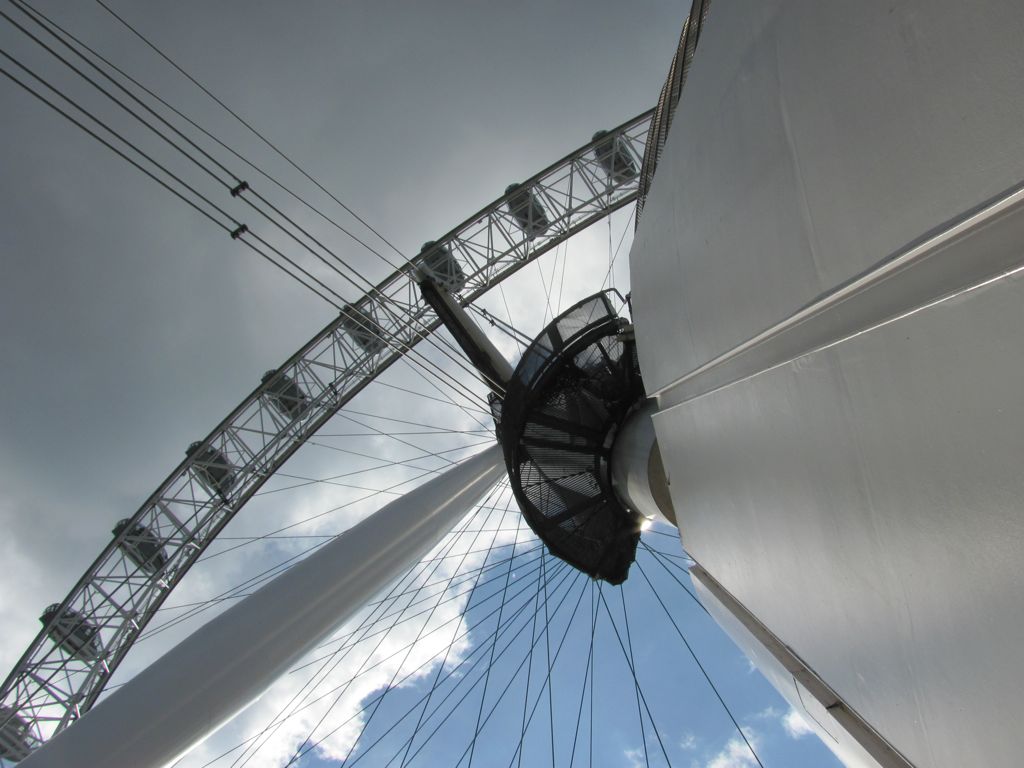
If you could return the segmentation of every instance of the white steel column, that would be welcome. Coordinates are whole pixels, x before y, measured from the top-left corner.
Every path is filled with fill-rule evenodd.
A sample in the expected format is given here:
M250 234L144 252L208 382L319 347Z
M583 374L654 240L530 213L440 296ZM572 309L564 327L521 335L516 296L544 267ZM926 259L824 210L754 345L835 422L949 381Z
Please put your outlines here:
M384 507L201 628L18 765L29 768L78 765L111 768L159 768L176 758L255 699L308 650L323 640L386 585L427 554L505 472L500 446L495 445Z

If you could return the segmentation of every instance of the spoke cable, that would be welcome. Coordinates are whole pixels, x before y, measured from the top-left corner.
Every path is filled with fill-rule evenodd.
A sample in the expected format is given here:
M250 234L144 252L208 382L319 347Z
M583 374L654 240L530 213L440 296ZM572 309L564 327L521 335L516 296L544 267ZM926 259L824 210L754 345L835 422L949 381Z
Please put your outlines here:
M473 737L470 746L468 768L472 768L473 759L476 745L481 729L481 719L487 694L491 671L493 667L495 649L497 644L496 635L491 645L490 656L485 673L485 677L479 705ZM506 603L508 588L512 572L512 563L510 559L506 572L501 602L496 623L500 625L503 610ZM518 518L520 527L523 519L520 514Z
M317 722L310 730L303 743L312 739L314 734L347 691L350 685L359 675L366 663L370 660L393 629L400 623L402 615L409 609L405 606L371 652L367 654L366 659L354 675L338 693L333 703L323 714ZM413 641L406 648L405 655L396 668L389 683L385 688L385 693L392 687L407 661L414 647L421 639L426 628L437 609L441 604L448 587L439 592L437 601L431 606L426 618L420 626ZM383 694L374 705L368 718L364 721L362 733L368 725L384 700ZM285 767L293 765L298 758L301 751L301 745L295 751ZM425 589L425 583L418 579L419 583L416 591L412 596L413 601ZM451 551L461 538L461 534L452 536L447 551ZM439 559L424 580L428 581L442 563ZM470 521L476 518L474 514L463 527L463 532L468 526ZM478 531L474 536L470 546L474 545L479 535ZM358 744L358 736L353 743L352 750ZM458 568L449 579L449 586ZM488 512L486 517L488 521L492 513ZM465 554L459 564L465 563ZM497 535L492 536L492 545ZM498 520L500 528L502 520Z
M763 764L753 746L709 675L704 666L698 657L659 594L648 577L641 564L637 561L636 565L647 582L661 607L681 640L731 721L751 753L760 768L764 768Z
M325 660L323 664L313 675L292 697L279 711L271 721L277 720L277 724L265 726L263 730L257 735L257 739L244 750L242 754L232 763L232 768L241 762L242 766L246 765L273 736L288 717L283 714L297 701L302 704L316 689L337 667L347 657L348 651L339 652ZM380 603L381 611L387 600L400 590L407 577L414 581L418 579L414 575L417 566L413 566L393 584L388 594ZM455 544L459 536L469 525L472 518L468 518L464 523L461 530L454 532L449 543L440 551L449 551ZM361 638L350 647L354 648L364 640L369 627L376 625L376 621L369 622L370 616L377 611L376 607L361 624L365 629ZM385 638L385 634L366 658L371 658ZM348 688L348 684L338 695L335 701L335 706ZM397 620L386 630L390 632L397 624ZM350 679L349 684L359 675L358 669L356 674ZM264 736L262 745L258 740ZM317 684L312 684L314 680L318 680ZM433 568L439 567L440 561Z
M460 675L459 670L474 656L486 646L484 645L478 645L477 648L473 649L468 655L445 674L442 683L453 677L456 679L455 685L442 701L438 703L438 707L443 706L444 703L460 685L469 678L476 666L481 660L484 657L481 655L476 659L465 674ZM524 608L530 604L527 600L513 615L511 615L505 627L500 630L503 631L509 631L513 622L518 618L519 613L521 613ZM338 730L350 721L353 718L351 717L322 738L315 744L310 744L303 754L315 748L325 739L330 737L334 732ZM396 723L401 721L407 716L423 701L426 696L426 694L420 698L413 705ZM525 624L513 637L503 651L508 649L525 627ZM366 704L360 711L364 711L373 702L371 701ZM365 754L378 742L375 742L367 748L367 751L363 753ZM427 738L427 742L433 734L438 730L436 728ZM410 759L413 759L420 750L417 750ZM405 679L409 679L414 673L410 673ZM357 761L363 756L361 755L356 758ZM381 739L388 734L386 733L380 737ZM498 658L503 654L499 653ZM485 641L489 639L489 635L485 640ZM467 694L472 691L472 687ZM440 709L435 709L436 713ZM399 683L400 686L404 680ZM352 717L358 716L358 712L357 714ZM468 634L468 631L463 634ZM447 721L447 715L445 719ZM422 744L420 748L422 750Z
M573 766L575 757L584 703L588 689L588 673L592 671L594 644L598 611L594 598L594 584L592 580L590 585L592 617L590 632L590 638L587 659L584 666L583 681L575 728L569 768ZM593 724L592 719L588 729L592 732ZM592 683L590 686L592 694Z
M634 685L639 725L643 749L645 765L649 768L650 764L646 736L646 730L641 707L639 688L639 684L634 674ZM631 635L624 593L622 587L618 590L622 604L624 623L627 638L628 654L628 664L631 670L634 670L636 666L631 639ZM655 725L652 719L652 727L657 730Z
M603 590L599 586L598 598L605 610L630 672L634 681L635 688L651 723L667 765L671 768L671 761L663 744L656 724L651 713L644 694L637 677L635 668L631 661L618 629L617 625L603 594Z
M416 639L410 645L402 662L396 670L390 682L385 688L384 692L374 705L369 715L364 721L359 733L353 741L342 763L346 762L353 752L357 747L362 736L366 731L377 712L387 693L392 687L404 663L416 642L418 642L422 634L422 630L427 625L424 623L417 635ZM497 527L501 527L508 512L509 503L506 503L505 509L502 512ZM499 607L498 620L496 626L500 626L501 622L501 610L504 606L504 595L502 603ZM491 546L493 548L494 543L497 539L497 533L492 535ZM431 608L430 616L428 616L427 623L436 609L437 604ZM508 572L511 573L512 562L512 558L509 558ZM296 758L294 757L287 765L292 764ZM312 731L309 738L312 739Z

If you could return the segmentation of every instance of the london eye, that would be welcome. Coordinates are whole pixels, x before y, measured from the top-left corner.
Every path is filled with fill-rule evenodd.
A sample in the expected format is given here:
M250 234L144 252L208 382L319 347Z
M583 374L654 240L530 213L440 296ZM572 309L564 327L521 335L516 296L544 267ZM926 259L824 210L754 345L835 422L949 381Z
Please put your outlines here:
M217 321L224 309L202 318L183 309L179 321L202 345L178 385L192 400L189 438L152 458L177 455L171 474L143 462L156 490L146 495L128 463L108 463L106 480L125 503L109 519L107 539L74 585L38 609L40 619L2 690L0 759L32 765L91 711L114 711L144 667L168 648L288 573L374 519L379 509L398 509L389 529L408 547L359 597L343 600L345 627L325 607L301 654L283 653L284 680L248 711L232 746L193 749L181 765L365 763L371 765L688 764L692 747L664 704L684 690L702 701L749 765L761 764L761 744L689 635L695 622L710 622L693 593L669 502L661 493L631 329L626 254L652 153L654 109L605 124L505 179L460 222L424 223L434 189L415 190L416 246L398 248L293 164L291 157L234 125L236 141L221 141L221 131L103 55L54 13L14 0L5 9L4 72L10 94L96 146L190 216L190 226L218 232L217 248L245 252L261 270L235 294L249 305L247 322L263 316L271 340L236 337L237 324ZM104 730L94 743L117 765L158 764L190 747L170 721L153 725L168 741L137 731L114 748ZM260 303L278 280L289 283L291 311L312 301L326 322L311 338L305 318ZM681 68L693 54L706 8L696 2L671 50ZM229 367L234 403L199 402L203 377ZM221 714L205 714L195 699L201 681L184 684L178 708L216 725L249 702L238 699ZM444 515L434 530L397 531L420 513L430 492ZM349 543L337 575L386 560ZM239 347L266 344L261 371L238 370ZM152 43L112 12L99 18L144 48ZM268 635L304 634L295 615L280 623L265 613ZM119 393L110 388L92 407L117 414ZM175 719L169 700L159 700L153 712ZM674 645L664 657L655 647L667 637ZM232 629L229 649L249 633ZM123 366L132 367L132 348L122 348Z

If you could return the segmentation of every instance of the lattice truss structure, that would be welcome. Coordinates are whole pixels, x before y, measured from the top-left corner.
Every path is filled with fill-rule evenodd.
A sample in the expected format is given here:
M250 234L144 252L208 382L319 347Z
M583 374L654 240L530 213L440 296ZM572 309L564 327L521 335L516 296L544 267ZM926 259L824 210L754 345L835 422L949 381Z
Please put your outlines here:
M420 297L416 279L426 274L466 305L544 253L614 211L635 201L652 110L604 134L521 184L437 241L354 303L281 366L267 375L257 388L203 440L190 446L189 455L132 516L119 523L109 544L62 602L48 608L46 624L0 688L0 728L21 734L30 749L66 727L94 704L109 678L168 595L219 532L283 463L347 402L441 323Z

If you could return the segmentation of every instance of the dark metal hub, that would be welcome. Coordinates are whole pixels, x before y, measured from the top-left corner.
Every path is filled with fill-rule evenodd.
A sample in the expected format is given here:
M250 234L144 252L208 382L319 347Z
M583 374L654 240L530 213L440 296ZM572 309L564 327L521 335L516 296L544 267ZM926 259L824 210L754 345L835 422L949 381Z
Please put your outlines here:
M617 585L626 579L639 541L641 517L623 506L612 489L609 460L614 434L634 404L645 397L632 336L622 332L627 323L617 316L606 293L600 293L578 303L554 320L528 347L507 386L504 399L493 398L493 407L512 487L526 521L554 555L591 576Z

